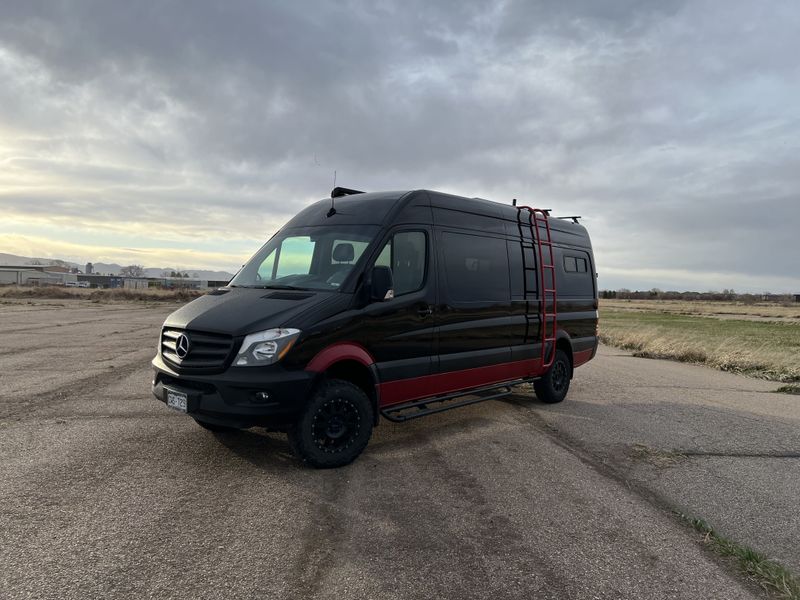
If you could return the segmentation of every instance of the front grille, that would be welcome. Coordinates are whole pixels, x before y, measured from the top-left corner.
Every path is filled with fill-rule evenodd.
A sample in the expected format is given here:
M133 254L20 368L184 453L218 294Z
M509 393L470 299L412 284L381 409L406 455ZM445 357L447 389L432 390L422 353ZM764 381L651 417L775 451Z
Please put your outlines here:
M233 351L234 341L232 337L228 335L173 328L163 328L161 336L161 353L164 360L180 368L193 369L220 369L225 367ZM177 347L182 335L188 339L188 352L183 357L179 356Z

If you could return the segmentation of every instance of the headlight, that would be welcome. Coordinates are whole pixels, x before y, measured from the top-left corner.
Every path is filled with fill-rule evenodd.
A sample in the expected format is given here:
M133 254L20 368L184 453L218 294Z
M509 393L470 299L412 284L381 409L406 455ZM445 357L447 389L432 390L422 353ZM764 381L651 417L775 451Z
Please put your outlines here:
M262 366L278 362L291 348L300 334L300 330L287 328L279 328L259 332L247 335L244 340L234 363L235 366Z

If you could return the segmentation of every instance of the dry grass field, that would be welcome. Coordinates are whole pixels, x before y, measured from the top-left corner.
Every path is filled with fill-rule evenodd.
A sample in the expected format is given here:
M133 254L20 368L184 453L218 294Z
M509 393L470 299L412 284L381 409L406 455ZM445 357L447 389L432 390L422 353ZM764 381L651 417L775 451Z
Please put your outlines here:
M200 291L187 289L164 290L160 289L96 289L70 288L55 286L32 287L11 285L11 286L0 287L0 300L7 299L81 299L99 302L130 301L157 302L168 302L172 301L187 302L204 294Z
M684 315L707 316L711 317L753 320L770 320L778 322L784 322L791 321L800 322L800 303L793 303L786 305L766 302L751 304L736 302L702 301L654 300L608 300L604 299L600 301L603 308L631 311L650 312Z
M606 344L630 350L637 356L668 359L705 364L715 368L783 382L800 382L800 306L785 306L767 303L750 305L721 302L690 302L647 300L602 300L600 307L600 321L601 339Z

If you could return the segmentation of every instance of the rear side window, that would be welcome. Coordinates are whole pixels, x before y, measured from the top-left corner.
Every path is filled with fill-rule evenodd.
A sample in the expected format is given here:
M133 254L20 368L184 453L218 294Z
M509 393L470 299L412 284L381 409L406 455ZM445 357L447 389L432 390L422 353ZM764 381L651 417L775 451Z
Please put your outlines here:
M562 254L563 275L559 278L558 287L558 294L565 296L573 296L590 297L594 295L594 277L590 266L590 262L587 254L583 252L568 250L561 250Z
M375 266L386 266L391 268L394 282L394 291L395 297L404 294L419 290L423 287L427 260L426 237L425 233L420 231L397 232L386 244L376 260Z
M448 232L443 232L442 237L442 252L444 259L446 288L449 299L455 302L471 302L504 301L510 299L507 246L505 240L494 238Z
M588 272L587 264L587 260L588 259L574 256L564 256L564 270L568 273L584 273Z

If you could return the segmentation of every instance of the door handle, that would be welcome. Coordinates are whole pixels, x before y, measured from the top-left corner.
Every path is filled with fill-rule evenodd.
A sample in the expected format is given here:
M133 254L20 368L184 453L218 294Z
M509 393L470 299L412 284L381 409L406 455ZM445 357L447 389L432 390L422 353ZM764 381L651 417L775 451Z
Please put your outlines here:
M418 310L418 315L423 318L429 316L433 313L433 309L429 306L425 307Z

